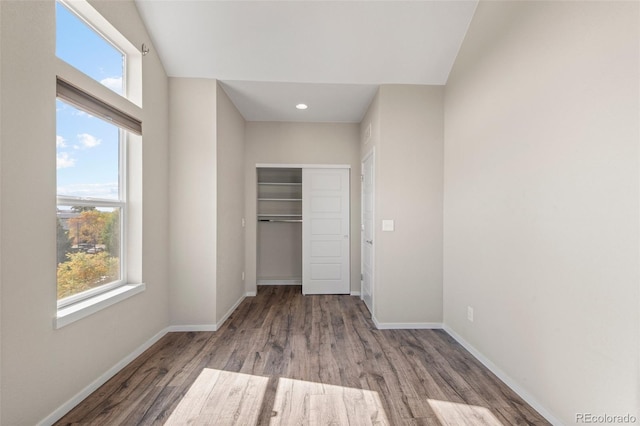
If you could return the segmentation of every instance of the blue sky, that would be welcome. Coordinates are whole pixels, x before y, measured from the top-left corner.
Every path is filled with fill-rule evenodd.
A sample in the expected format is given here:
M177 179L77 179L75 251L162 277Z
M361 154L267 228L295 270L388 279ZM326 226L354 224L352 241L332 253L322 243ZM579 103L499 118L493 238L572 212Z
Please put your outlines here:
M119 129L111 124L77 109L70 105L58 100L56 104L57 116L56 148L57 154L57 179L58 195L113 199L118 198L118 169ZM56 56L118 93L122 93L123 58L122 54L58 2L56 8Z

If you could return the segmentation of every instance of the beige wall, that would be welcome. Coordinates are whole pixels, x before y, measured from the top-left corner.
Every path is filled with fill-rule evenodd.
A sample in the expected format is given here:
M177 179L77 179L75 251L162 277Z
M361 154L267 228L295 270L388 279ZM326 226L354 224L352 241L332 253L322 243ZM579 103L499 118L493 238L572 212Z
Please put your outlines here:
M265 280L277 281L279 280L301 282L302 276L302 227L300 223L257 223L257 229L256 266L258 282Z
M639 386L639 216L639 6L637 2L480 2L446 88L445 129L445 323L507 374L561 422L574 425L577 413L638 414L640 393ZM467 306L474 306L475 322L466 319Z
M245 213L244 182L244 137L245 121L219 84L217 90L217 107L216 111L217 129L217 283L216 293L217 313L216 321L220 321L225 315L246 294L242 273L244 269L244 229L241 224Z
M374 242L375 252L374 319L383 326L397 324L436 325L442 322L442 272L443 140L443 86L382 85L361 125L362 151L363 158L375 145L375 213L376 217ZM381 232L381 220L394 220L395 228L394 232ZM371 139L367 143L366 134L371 124Z
M246 231L246 287L248 292L256 291L256 236L257 232L256 209L256 167L256 163L289 164L351 164L351 291L360 291L360 191L359 126L355 124L323 123L287 123L265 122L247 122L245 132L246 147L245 164L245 199L247 224Z
M217 108L217 81L209 79L170 78L170 121L171 159L170 163L171 179L170 185L171 203L171 276L170 308L172 325L201 326L211 328L217 321L216 301L217 253L217 130L216 126Z
M56 204L55 115L55 5L54 1L20 2L4 2L0 3L1 60L1 177L2 186L1 227L2 353L2 425L32 425L44 418L161 330L168 326L168 195L166 189L168 174L168 102L167 79L161 64L153 49L144 59L143 71L144 87L143 195L142 206L144 215L142 277L147 287L146 291L65 327L54 331L52 323L56 315L56 238L54 214ZM150 42L132 2L94 2L97 9L136 46Z

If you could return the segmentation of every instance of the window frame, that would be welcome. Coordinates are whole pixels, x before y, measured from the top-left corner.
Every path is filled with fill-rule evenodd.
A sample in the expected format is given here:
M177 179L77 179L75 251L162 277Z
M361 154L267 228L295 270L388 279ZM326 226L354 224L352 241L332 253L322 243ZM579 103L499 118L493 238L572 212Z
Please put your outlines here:
M141 253L136 252L141 249L141 230L134 230L129 227L131 223L139 224L141 211L139 207L141 170L133 169L134 190L130 193L130 180L131 154L135 153L133 160L141 168L140 146L142 131L142 77L142 53L85 0L55 0L123 55L123 79L122 94L117 93L81 71L57 56L56 79L69 85L88 100L88 108L83 108L82 102L56 94L56 99L84 111L117 127L119 137L118 172L119 200L98 198L59 196L56 190L56 206L85 206L115 208L120 210L120 251L119 255L120 279L58 300L56 295L57 316L54 321L54 328L59 328L145 290L146 286L141 281ZM97 104L108 109L107 114L96 114L95 108ZM133 128L126 125L126 120L131 120L139 126ZM136 195L134 202L129 198L133 191ZM129 246L133 241L135 250L131 251ZM132 152L131 143L135 141L136 147ZM124 125L122 121L114 117L125 118ZM116 114L111 121L111 113ZM138 284L131 282L132 277Z
M120 279L112 282L65 297L61 299L57 299L57 308L61 309L109 291L115 288L122 286L128 282L127 270L127 255L126 251L127 231L127 209L128 205L127 194L127 166L128 132L120 127L118 133L118 200L86 197L56 196L56 206L83 206L101 208L99 207L119 209L120 213L120 224L119 271Z
M56 0L56 3L60 5L77 18L112 47L122 55L122 81L121 94L109 89L120 96L128 98L128 87L129 73L128 54L126 50L119 46L119 43L114 40L98 28L98 26L93 24L91 18L87 17L87 15L94 15L91 13L87 13L88 9L84 6L82 1L72 3L70 0ZM62 60L66 63L82 72L72 64ZM100 82L92 77L89 77L101 84Z

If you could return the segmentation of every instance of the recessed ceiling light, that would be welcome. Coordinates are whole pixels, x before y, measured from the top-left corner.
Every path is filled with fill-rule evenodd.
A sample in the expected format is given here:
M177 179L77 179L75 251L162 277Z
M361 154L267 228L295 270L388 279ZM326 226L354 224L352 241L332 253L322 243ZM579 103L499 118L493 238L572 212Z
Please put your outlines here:
M305 104L301 103L296 105L296 108L300 110L305 110L309 107Z

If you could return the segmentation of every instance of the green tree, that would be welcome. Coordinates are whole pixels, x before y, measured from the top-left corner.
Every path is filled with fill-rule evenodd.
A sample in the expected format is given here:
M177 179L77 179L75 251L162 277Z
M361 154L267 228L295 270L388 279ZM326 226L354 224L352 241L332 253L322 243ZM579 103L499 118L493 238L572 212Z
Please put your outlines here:
M120 257L120 214L119 210L115 210L108 214L102 236L102 240L105 245L105 249L111 256Z
M67 255L71 250L71 242L69 238L69 231L64 229L61 222L59 218L57 218L57 263L59 264L65 262L67 259Z
M67 261L58 265L57 274L57 293L58 299L73 295L78 293L119 279L119 259L110 256L105 252L94 254L80 253L71 253L67 255Z

